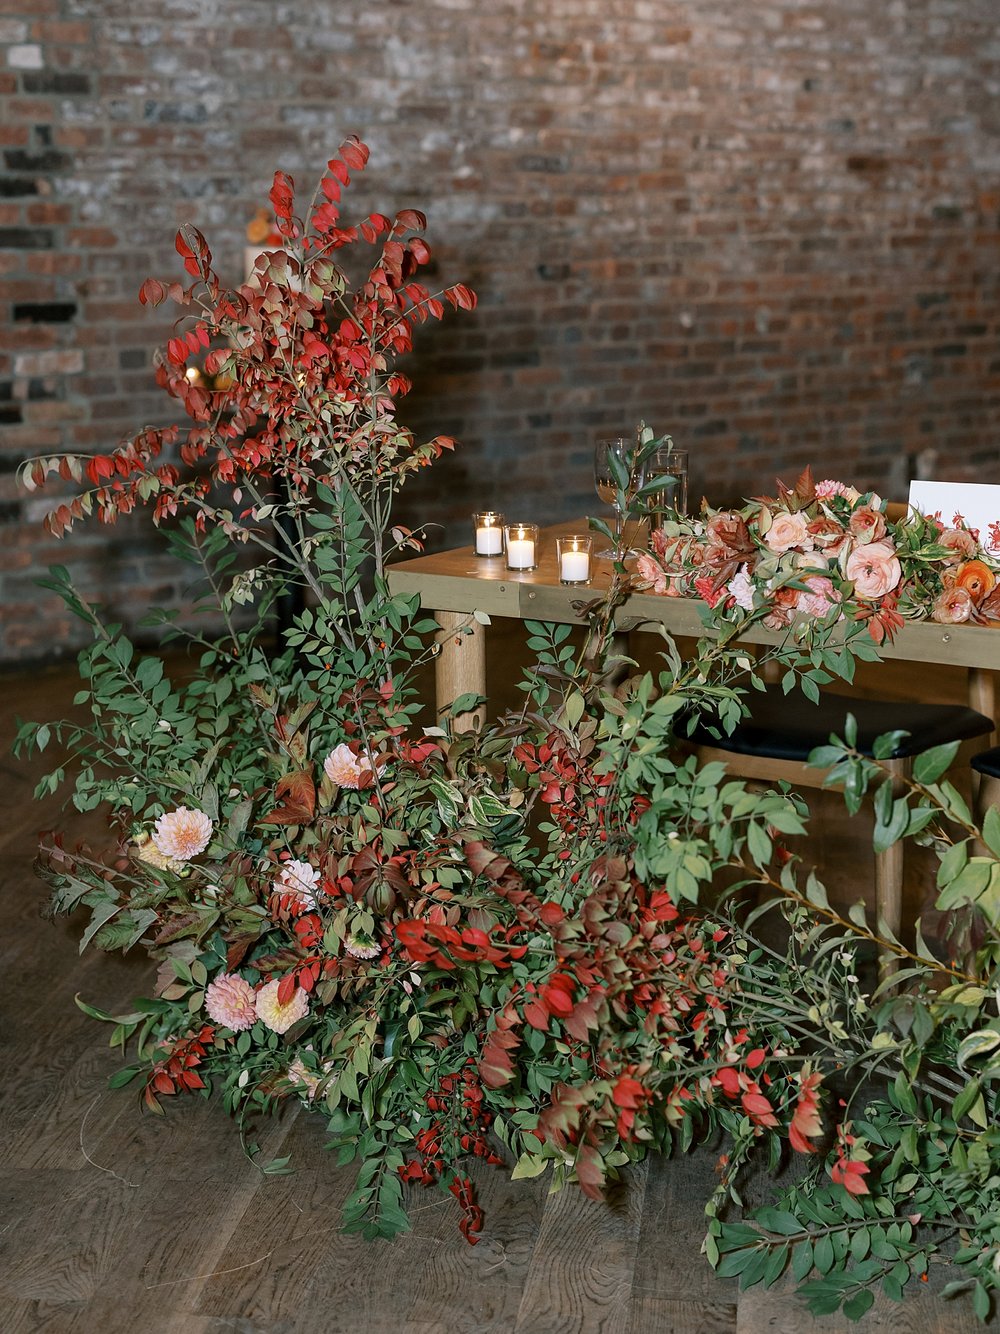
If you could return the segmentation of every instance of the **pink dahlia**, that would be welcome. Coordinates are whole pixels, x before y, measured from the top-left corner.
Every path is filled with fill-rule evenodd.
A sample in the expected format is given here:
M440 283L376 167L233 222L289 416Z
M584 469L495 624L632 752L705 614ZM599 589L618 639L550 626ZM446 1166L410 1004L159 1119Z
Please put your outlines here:
M273 888L276 893L285 895L294 894L299 902L306 908L316 908L315 892L321 881L320 872L308 862L293 859L283 864L279 876L273 883Z
M205 1009L213 1021L236 1032L250 1028L256 1020L255 993L249 983L240 974L222 974L211 982L205 992Z
M280 979L276 979L264 985L256 992L255 999L256 1015L268 1028L279 1034L283 1034L308 1013L308 1002L306 993L297 986L289 1001L283 1004L279 1002L277 994L280 986Z
M368 754L355 754L348 743L340 743L324 760L324 771L329 780L340 787L352 789L359 789L364 775L373 769Z
M202 853L210 841L213 825L208 816L199 811L194 811L182 806L159 817L155 823L152 837L157 850L164 856L179 862L188 861Z

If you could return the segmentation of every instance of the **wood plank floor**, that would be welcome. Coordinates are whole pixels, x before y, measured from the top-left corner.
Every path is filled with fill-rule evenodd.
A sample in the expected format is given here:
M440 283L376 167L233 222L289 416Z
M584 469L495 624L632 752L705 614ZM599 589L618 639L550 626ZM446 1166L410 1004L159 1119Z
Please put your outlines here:
M5 818L0 823L0 1048L4 1077L0 1090L0 1325L5 1334L223 1334L614 1334L828 1334L848 1328L918 1334L964 1334L981 1328L968 1307L938 1299L941 1275L901 1307L881 1300L858 1327L834 1318L813 1321L790 1289L740 1293L734 1282L716 1280L700 1255L702 1204L713 1179L713 1156L706 1152L637 1167L606 1203L592 1204L572 1189L549 1197L542 1182L511 1183L499 1168L476 1173L487 1220L482 1243L470 1249L459 1236L451 1201L427 1191L414 1195L414 1231L393 1243L367 1243L339 1233L339 1210L353 1179L324 1153L322 1119L294 1110L267 1128L267 1151L293 1154L294 1176L265 1179L246 1161L233 1125L215 1100L170 1107L164 1119L140 1114L133 1091L108 1092L105 1080L121 1064L101 1029L75 1007L74 996L114 1010L148 989L150 969L143 959L80 953L73 924L40 920L43 887L31 872L36 831L56 823L57 803L31 801L32 785L44 766L19 764L9 753L15 715L43 720L64 714L77 682L68 668L0 676L0 780ZM871 852L839 813L839 799L824 797L815 856L833 861L834 879L854 893ZM941 678L942 698L961 688L954 679Z

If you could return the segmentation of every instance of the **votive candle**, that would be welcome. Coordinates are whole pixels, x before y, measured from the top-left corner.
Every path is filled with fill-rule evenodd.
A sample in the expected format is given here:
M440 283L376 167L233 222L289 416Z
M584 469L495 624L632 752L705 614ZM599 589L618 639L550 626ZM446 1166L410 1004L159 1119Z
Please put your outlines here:
M573 534L557 538L557 558L561 584L581 584L589 582L592 540L589 535Z
M535 568L537 561L538 528L536 524L512 524L505 529L506 537L507 567L516 570L529 570Z
M483 557L500 556L503 551L504 535L504 517L501 513L489 511L473 514L473 520L475 527L475 555Z

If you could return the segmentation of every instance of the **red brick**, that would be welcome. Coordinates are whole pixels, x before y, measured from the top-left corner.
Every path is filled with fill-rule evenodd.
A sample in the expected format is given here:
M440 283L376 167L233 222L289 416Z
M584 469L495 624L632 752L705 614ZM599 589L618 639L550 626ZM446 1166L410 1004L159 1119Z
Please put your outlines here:
M91 226L75 228L68 231L66 236L67 244L73 247L90 249L113 247L118 244L118 237L115 231L108 227Z

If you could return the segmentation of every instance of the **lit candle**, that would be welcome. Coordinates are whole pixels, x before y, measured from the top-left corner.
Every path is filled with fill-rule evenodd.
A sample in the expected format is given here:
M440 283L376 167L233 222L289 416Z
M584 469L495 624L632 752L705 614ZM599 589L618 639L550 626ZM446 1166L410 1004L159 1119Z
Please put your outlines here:
M490 557L502 554L503 546L504 515L494 511L485 511L472 514L475 536L474 552L477 557Z
M586 551L569 550L563 553L561 557L560 568L560 578L567 583L586 582L589 577L589 557Z
M593 540L591 536L582 534L568 534L557 538L557 557L560 582L567 585L582 584L588 583L590 579L590 565Z
M502 549L502 531L499 527L489 526L479 526L476 530L476 554L484 556L500 555Z
M515 569L528 569L533 567L535 563L535 542L529 538L511 538L508 542L508 567Z

